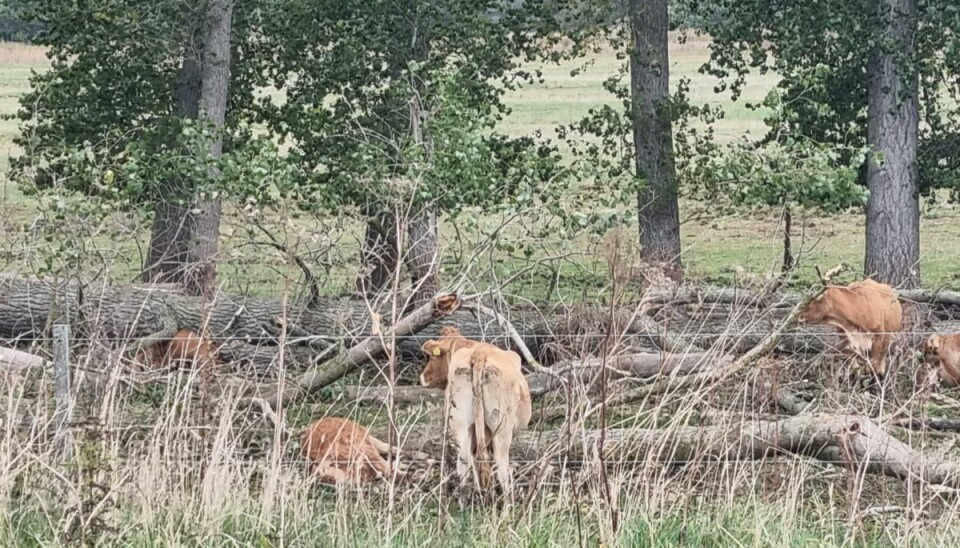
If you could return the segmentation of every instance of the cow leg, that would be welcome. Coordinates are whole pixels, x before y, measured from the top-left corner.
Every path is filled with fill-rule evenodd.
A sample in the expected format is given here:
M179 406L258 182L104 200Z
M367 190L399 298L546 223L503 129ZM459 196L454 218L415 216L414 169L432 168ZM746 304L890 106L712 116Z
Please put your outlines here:
M458 394L451 397L450 403L448 425L458 449L457 470L461 486L465 485L468 480L468 474L472 473L478 489L480 484L472 450L474 442L472 434L473 430L473 395L471 390L461 390Z
M493 454L495 474L508 503L512 504L513 500L512 487L512 473L509 461L509 451L512 443L513 433L513 425L509 425L501 424L499 430L494 434L493 441Z
M890 336L885 334L876 336L870 352L870 357L871 367L874 373L881 377L885 375L885 361L890 342Z

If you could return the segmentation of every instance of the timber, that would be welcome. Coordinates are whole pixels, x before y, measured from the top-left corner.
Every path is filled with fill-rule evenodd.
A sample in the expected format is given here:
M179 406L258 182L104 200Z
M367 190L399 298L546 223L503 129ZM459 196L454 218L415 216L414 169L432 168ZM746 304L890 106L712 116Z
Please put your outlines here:
M780 420L732 421L728 424L705 426L686 426L663 429L619 429L571 431L564 429L520 432L514 439L511 448L511 459L538 461L553 454L572 459L593 459L602 437L607 462L614 465L618 461L657 461L669 463L702 462L709 460L760 460L786 455L811 457L830 464L847 468L857 466L870 473L943 485L954 488L960 487L960 463L926 455L893 437L868 418L862 416L822 414L791 417ZM402 448L432 455L442 455L444 441L443 426L412 426L401 430ZM371 429L372 435L383 436L379 429Z

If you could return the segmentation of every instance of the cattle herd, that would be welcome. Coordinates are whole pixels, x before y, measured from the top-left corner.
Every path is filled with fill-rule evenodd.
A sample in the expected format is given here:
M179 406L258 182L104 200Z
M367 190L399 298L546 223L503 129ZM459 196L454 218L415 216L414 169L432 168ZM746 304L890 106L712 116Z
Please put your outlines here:
M436 340L428 341L421 347L427 361L420 378L422 386L445 390L446 429L457 449L457 471L462 488L473 482L483 492L490 492L494 476L503 493L510 497L512 480L509 456L511 443L516 432L528 426L532 411L530 391L521 369L521 357L515 352L464 338L456 328L444 327ZM865 363L874 378L882 378L886 372L886 359L896 335L901 331L902 311L897 292L892 287L868 279L845 286L831 285L804 307L799 318L800 323L831 325L846 337L848 351ZM310 473L325 483L354 483L406 475L382 457L391 453L390 445L370 435L364 427L346 418L326 417L311 423L300 435L301 452L310 463ZM136 360L146 364L186 362L202 366L217 363L216 353L208 342L190 330L182 329L170 340L149 345L138 353ZM924 360L937 366L940 379L947 386L960 385L960 334L934 334L925 341L923 349ZM492 471L487 453L492 452Z

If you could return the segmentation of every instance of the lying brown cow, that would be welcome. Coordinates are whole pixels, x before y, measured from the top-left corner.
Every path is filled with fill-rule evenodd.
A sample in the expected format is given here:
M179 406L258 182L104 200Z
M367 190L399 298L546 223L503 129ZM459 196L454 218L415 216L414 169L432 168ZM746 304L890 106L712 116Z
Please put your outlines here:
M171 339L158 341L139 351L133 360L139 363L151 367L158 367L179 364L197 365L204 369L219 365L219 360L217 355L209 341L189 329L179 329Z
M860 282L853 283L848 286L830 286L804 309L799 319L801 323L818 324L825 324L837 327L838 331L846 335L850 348L861 357L866 359L873 373L882 377L885 372L885 360L893 335L901 329L902 312L897 293L892 287L874 281L868 278Z
M379 478L389 478L392 473L391 467L381 454L390 454L390 445L370 435L365 428L348 419L335 417L328 417L316 421L307 427L301 435L301 453L312 463L311 472L323 482L336 484L347 483L358 483ZM404 475L397 469L397 477Z
M954 387L960 385L960 334L952 334L950 335L934 335L928 338L924 346L924 355L927 360L934 361L938 364L938 373L943 385Z
M484 487L487 481L477 469L474 456L483 464L486 460L486 450L492 449L496 478L508 498L512 492L512 477L509 461L509 452L515 432L528 426L531 416L531 400L529 388L521 370L521 359L519 355L492 345L465 339L456 328L443 328L440 339L427 341L421 349L430 358L420 378L423 386L446 389L449 407L446 411L449 428L459 449L457 467L462 484L472 474L479 487Z

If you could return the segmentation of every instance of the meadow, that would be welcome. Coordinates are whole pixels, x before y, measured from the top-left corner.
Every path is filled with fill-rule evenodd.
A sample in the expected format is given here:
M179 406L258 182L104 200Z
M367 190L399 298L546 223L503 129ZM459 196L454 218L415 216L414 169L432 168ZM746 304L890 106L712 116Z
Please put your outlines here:
M229 381L210 413L220 421L210 425L196 414L198 371L133 371L108 336L83 338L74 350L77 404L89 417L73 426L78 455L65 463L53 445L52 381L35 370L4 369L0 392L0 546L487 546L491 547L842 546L957 546L959 540L957 487L876 475L847 459L831 463L772 449L758 459L716 458L704 450L673 461L666 446L648 454L606 458L584 442L583 430L598 428L658 428L668 433L694 426L736 432L759 420L777 420L779 388L809 395L815 413L861 414L893 430L893 419L960 416L960 404L950 392L938 393L918 379L914 356L904 352L889 392L861 393L834 360L820 356L838 342L819 332L791 332L797 352L769 356L729 381L665 389L611 411L605 423L585 416L594 396L581 384L534 402L535 408L569 405L568 421L537 420L532 432L563 431L568 435L537 458L517 460L518 503L508 508L458 504L456 489L441 484L451 473L435 464L410 463L414 481L343 490L307 482L297 448L297 431L310 420L328 414L352 417L366 425L394 425L402 435L443 416L437 404L379 405L346 396L349 385L386 385L390 370L382 361L293 405L275 423L241 405ZM529 229L516 220L495 248L486 249L482 236L447 222L442 225L444 278L486 288L529 268L503 291L506 303L570 306L567 358L581 360L598 352L589 342L602 334L611 353L650 349L648 338L600 323L616 302L628 309L635 295L618 286L624 275L608 254L613 240L635 241L635 227L573 242L545 239L532 258L508 248ZM148 229L143 221L124 211L93 227L76 218L59 225L5 177L2 188L4 273L41 273L48 255L67 262L56 238L83 241L84 269L113 283L136 278ZM697 214L705 204L682 203L684 259L688 281L756 286L778 271L781 252L780 211L765 209L729 216ZM618 67L615 59L600 54L577 78L569 75L580 63L544 68L544 82L508 94L511 113L501 128L517 136L540 130L545 136L600 104L613 104L600 83ZM340 296L352 291L361 233L357 219L296 215L281 209L261 220L290 251L315 266L323 294ZM266 244L243 210L230 206L224 216L221 286L225 293L286 298L299 274L289 255ZM806 290L814 278L813 267L863 261L863 216L852 212L832 217L796 214L794 238L803 255L793 288ZM768 329L784 316L737 302L725 308L691 303L669 328L701 345L704 363L717 363L751 331ZM696 72L708 53L703 39L672 44L673 76L690 78L693 101L722 105L728 113L716 129L723 140L762 134L764 111L744 108L744 102L759 102L775 82L772 76L752 79L739 103L713 93L713 79ZM960 288L960 212L950 203L923 206L922 265L925 286ZM0 43L0 114L14 114L30 73L48 66L40 48ZM925 452L929 466L957 459L956 434L899 429L893 437ZM16 121L0 120L0 166L15 154ZM419 364L390 361L405 384L415 384ZM707 321L727 323L744 329L707 331ZM243 388L256 388L263 378L240 378ZM631 388L638 379L615 381L613 390ZM804 337L817 338L819 346L801 349ZM30 350L45 354L47 340L40 339ZM284 340L266 349L282 357ZM295 366L282 359L275 365L281 373ZM493 227L504 219L472 219ZM551 255L563 256L544 266L536 262Z

